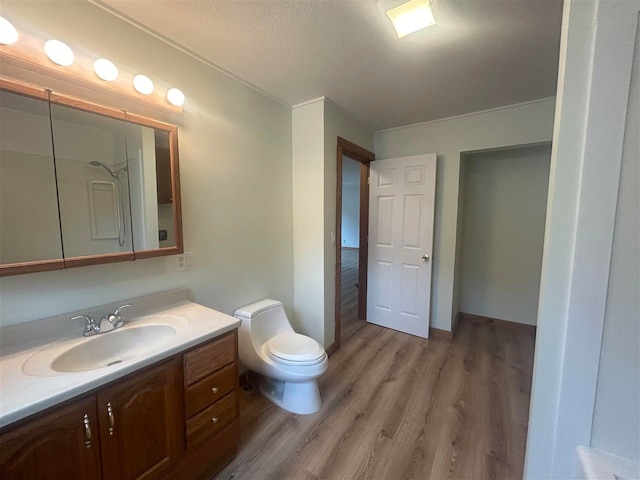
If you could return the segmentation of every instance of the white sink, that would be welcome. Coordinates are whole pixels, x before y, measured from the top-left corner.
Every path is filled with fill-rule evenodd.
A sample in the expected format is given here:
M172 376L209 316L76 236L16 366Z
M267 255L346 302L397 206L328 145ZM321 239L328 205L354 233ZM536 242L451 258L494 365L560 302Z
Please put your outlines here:
M66 351L52 361L51 369L58 372L75 372L93 370L110 366L136 358L156 349L160 345L166 344L167 339L176 335L176 330L171 325L145 325L137 327L118 330L94 337Z
M28 374L38 376L49 376L90 371L111 367L144 357L160 350L170 344L175 337L179 328L188 323L184 318L171 315L158 315L144 318L136 322L132 322L117 330L85 338L77 338L55 343L37 352L23 364L23 371Z

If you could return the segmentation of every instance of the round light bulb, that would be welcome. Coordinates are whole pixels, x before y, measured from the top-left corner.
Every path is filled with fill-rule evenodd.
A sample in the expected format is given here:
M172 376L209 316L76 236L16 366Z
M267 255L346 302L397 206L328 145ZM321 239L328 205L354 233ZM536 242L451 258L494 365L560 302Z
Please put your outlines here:
M118 70L114 63L106 59L102 58L94 61L94 70L97 76L101 79L105 81L112 81L118 78Z
M175 106L182 106L185 102L185 97L184 93L180 90L176 88L170 88L167 93L167 99L169 103Z
M72 50L64 43L58 40L49 40L45 43L44 48L45 52L51 61L61 66L68 66L73 63L75 58Z
M133 79L133 83L134 87L139 93L147 95L152 93L154 89L154 85L152 81L147 76L143 75L136 75Z
M14 26L7 20L3 17L0 16L0 44L7 45L12 44L16 42L18 38L18 33Z

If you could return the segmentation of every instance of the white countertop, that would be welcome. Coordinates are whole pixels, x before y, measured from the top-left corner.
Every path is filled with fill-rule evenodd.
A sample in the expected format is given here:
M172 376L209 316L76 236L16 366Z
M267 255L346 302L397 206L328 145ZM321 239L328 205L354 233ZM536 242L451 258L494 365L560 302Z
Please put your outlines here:
M185 290L169 292L165 299L172 303L162 305L155 294L152 302L136 299L128 300L136 306L131 319L123 309L124 326L117 330L86 338L82 336L83 328L82 321L73 324L72 329L67 326L69 317L76 312L48 319L48 336L31 341L23 340L35 331L43 331L42 327L35 329L37 322L0 329L0 337L4 337L0 351L0 428L11 423L112 381L125 375L236 328L240 325L240 320L228 315L189 301ZM151 316L160 317L164 315L179 317L186 320L177 323L175 336L157 349L139 357L109 366L92 370L68 373L50 372L40 375L25 367L25 363L38 356L59 354L78 344L100 337L106 339L111 335L116 335L128 328L135 328L152 320ZM58 334L51 335L51 326L56 322L64 326ZM147 308L141 312L141 305Z

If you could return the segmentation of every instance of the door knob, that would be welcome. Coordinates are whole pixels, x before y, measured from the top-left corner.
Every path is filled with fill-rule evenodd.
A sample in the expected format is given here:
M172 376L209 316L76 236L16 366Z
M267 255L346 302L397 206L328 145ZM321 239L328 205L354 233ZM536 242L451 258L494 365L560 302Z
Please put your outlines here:
M427 262L428 262L430 258L429 255L425 254L422 257L422 261Z

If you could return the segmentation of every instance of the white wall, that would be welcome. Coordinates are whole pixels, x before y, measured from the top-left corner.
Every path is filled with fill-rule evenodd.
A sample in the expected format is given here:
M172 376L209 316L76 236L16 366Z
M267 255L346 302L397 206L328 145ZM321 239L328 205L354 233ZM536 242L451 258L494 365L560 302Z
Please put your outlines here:
M538 479L575 478L576 446L591 444L598 373L607 295L624 134L628 107L638 107L629 103L629 86L640 4L637 0L567 0L564 4L556 117L554 131L534 366L524 478Z
M161 258L0 278L0 324L13 324L176 287L187 287L193 291L195 301L228 313L238 307L265 297L281 299L290 314L293 301L291 138L291 109L202 63L87 2L3 2L2 15L11 20L19 30L62 39L79 53L105 56L115 62L122 71L147 73L159 86L178 86L187 96L183 117L178 118L183 220L185 249L193 252L194 268L185 272L176 272L174 257ZM68 94L87 95L83 89L69 85ZM135 113L142 110L137 103L120 105ZM150 116L154 111L141 111Z
M637 33L634 66L632 79L617 207L604 327L591 441L592 446L635 461L640 462L640 291L640 218L638 211L640 199L640 107L640 36Z
M373 132L356 120L352 119L330 101L323 97L293 107L292 145L294 225L294 301L295 323L303 333L311 336L328 347L335 341L335 244L331 244L331 232L335 232L336 218L337 156L337 137L340 136L364 148L372 150Z
M345 247L359 248L360 207L360 163L350 158L343 155L342 160L342 192L341 245Z
M460 312L467 313L532 325L536 324L542 257L551 145L484 152L464 155L462 162L465 167L461 239L462 243Z
M454 305L454 282L459 184L460 154L464 152L546 142L552 138L555 98L544 100L420 124L375 132L375 151L377 159L381 159L435 152L438 157L436 185L436 198L431 315L431 327L449 331L458 310L458 305Z
M293 186L293 245L294 267L294 325L301 333L311 336L320 342L324 342L324 257L324 136L324 98L309 103L293 107L292 118L292 164Z
M359 248L359 234L360 190L359 185L343 185L342 196L342 226L341 235L342 241L341 245L344 247Z

